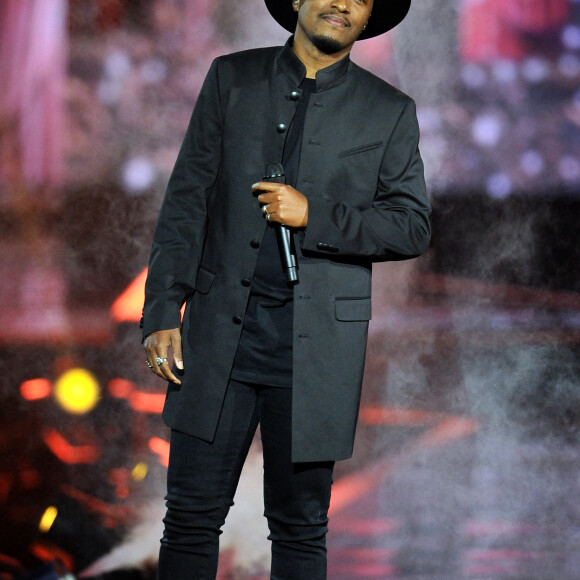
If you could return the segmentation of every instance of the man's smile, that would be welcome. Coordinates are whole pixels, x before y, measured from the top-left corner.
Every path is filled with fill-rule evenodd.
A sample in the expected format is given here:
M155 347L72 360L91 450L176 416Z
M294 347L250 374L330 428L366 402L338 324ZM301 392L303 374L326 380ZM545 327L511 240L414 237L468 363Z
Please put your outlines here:
M336 14L332 13L328 13L326 14L322 14L320 17L328 23L334 26L342 28L346 28L351 26L349 21L345 18Z

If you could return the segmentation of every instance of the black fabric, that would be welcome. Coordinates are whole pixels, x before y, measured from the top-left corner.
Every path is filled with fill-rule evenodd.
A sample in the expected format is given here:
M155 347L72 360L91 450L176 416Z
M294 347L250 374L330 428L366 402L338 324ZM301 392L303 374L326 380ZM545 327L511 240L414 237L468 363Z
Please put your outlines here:
M280 254L274 225L269 224L262 240L241 336L231 376L234 380L266 384L288 388L292 386L293 288L287 283L285 274L282 268ZM316 85L315 79L304 78L300 86L302 93L286 139L282 163L285 173L286 183L294 187L297 179L305 117L311 93L315 91Z
M371 293L371 262L415 256L424 251L429 239L429 206L417 144L419 135L414 103L391 86L345 59L317 72L316 94L311 97L304 126L298 188L308 199L308 226L296 236L302 260L293 308L293 460L298 461L340 460L352 455L367 339L367 321L337 320L334 306L336 298L368 299ZM267 225L249 188L260 178L263 164L282 160L287 132L281 133L281 123L290 128L297 106L291 91L297 90L306 72L289 45L221 56L213 62L201 90L165 195L152 246L144 313L144 333L179 327L182 302L188 301L183 319L182 346L185 368L179 374L181 385L169 384L162 418L168 426L209 441L213 440L239 341L251 287L244 281L255 273L259 242Z
M158 568L158 580L214 580L217 572L220 531L233 500L242 468L258 423L260 427L264 461L264 506L272 543L271 578L277 580L322 580L326 578L326 535L328 528L328 513L334 462L301 463L293 464L291 460L292 390L259 385L252 385L230 381L226 394L215 439L213 444L175 430L171 434L171 450L168 469L167 511Z

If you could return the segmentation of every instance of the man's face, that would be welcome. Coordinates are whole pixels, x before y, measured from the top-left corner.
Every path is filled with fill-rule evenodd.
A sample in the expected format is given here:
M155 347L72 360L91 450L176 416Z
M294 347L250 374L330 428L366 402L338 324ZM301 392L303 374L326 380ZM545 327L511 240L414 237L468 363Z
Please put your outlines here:
M302 35L319 50L326 54L333 54L350 48L362 32L371 15L373 0L299 0L292 5L298 13L298 22L296 32L296 36Z

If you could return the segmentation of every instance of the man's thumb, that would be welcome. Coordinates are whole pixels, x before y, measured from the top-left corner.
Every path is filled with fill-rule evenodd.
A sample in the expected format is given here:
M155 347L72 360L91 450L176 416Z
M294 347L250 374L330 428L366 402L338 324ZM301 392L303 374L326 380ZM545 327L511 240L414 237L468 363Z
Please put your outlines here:
M177 368L181 370L184 368L182 352L181 337L179 331L172 338L172 347L174 359Z

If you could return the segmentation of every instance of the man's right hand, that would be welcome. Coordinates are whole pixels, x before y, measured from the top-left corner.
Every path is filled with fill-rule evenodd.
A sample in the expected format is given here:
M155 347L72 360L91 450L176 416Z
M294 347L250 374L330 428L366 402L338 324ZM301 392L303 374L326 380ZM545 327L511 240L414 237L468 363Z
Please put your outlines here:
M147 356L147 364L155 374L164 379L168 380L177 384L181 384L181 382L171 371L168 359L168 349L171 347L174 360L176 367L181 370L184 369L181 342L181 334L179 328L157 331L147 335L144 341L144 346ZM158 365L157 359L166 359Z

